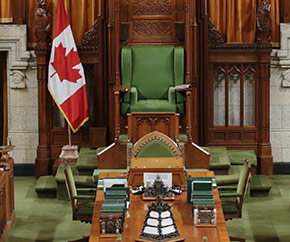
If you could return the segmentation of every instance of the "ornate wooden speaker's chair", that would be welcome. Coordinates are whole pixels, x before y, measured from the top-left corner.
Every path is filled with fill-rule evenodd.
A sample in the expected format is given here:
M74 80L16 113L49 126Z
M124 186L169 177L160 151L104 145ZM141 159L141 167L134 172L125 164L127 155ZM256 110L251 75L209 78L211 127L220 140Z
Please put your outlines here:
M180 46L167 45L157 46L140 46L127 46L122 48L120 57L121 65L121 86L115 86L114 94L115 98L115 141L114 145L110 147L110 150L106 150L98 156L98 168L124 168L128 164L123 164L122 167L117 167L117 160L121 159L115 155L121 152L118 149L121 126L120 115L137 113L142 114L147 113L152 117L146 117L146 120L160 120L155 116L164 113L176 115L177 114L186 114L186 129L188 145L184 148L186 158L185 165L191 168L209 168L209 154L193 144L191 134L191 118L192 114L191 95L191 84L184 84L184 63L185 59L184 48ZM136 130L131 131L132 123L128 121L128 135L130 142L134 136L135 142L145 134L156 130L154 128L142 133L141 137L136 138ZM174 137L170 136L175 142L179 143L179 124L178 121L168 129L174 129ZM195 166L191 160L195 157L194 163L199 160L199 164ZM165 118L167 121L171 118Z
M242 218L242 210L244 199L247 189L249 182L251 171L251 163L249 159L246 159L242 168L237 188L235 187L226 186L222 187L218 187L220 194L221 201L224 214L226 220L236 218ZM245 241L245 239L243 238L234 237L230 236L231 241ZM233 189L234 188L237 190L233 191Z

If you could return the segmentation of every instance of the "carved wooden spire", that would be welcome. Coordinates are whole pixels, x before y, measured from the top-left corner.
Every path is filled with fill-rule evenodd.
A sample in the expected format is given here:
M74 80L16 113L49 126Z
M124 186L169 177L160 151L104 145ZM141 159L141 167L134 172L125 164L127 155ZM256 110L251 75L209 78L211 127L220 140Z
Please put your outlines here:
M38 0L37 3L37 10L35 14L36 27L35 31L37 46L48 46L51 40L50 36L51 32L51 17L49 12L48 12L46 0Z
M218 30L216 28L213 23L211 19L209 17L208 32L208 46L211 48L215 46L224 44L225 42L223 38L222 33Z
M256 43L259 44L270 44L270 38L272 30L270 23L271 19L270 14L270 10L271 6L268 2L267 0L262 0L261 3L261 4L257 11L256 24Z
M80 47L81 49L96 50L98 49L98 21L96 20L92 26L91 29L86 32L83 37L82 43Z

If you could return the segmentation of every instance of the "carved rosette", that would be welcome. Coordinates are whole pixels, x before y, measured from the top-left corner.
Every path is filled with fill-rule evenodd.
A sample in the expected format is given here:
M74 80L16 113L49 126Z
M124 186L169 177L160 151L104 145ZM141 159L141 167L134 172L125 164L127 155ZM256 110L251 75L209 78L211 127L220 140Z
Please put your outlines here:
M209 17L208 32L208 46L211 48L215 46L224 44L225 42L223 38L223 37L222 33L218 30L216 28L213 23L211 19Z
M82 43L80 47L82 49L94 50L98 50L98 21L96 20L92 26L91 29L86 32L83 37Z
M170 15L172 14L171 7L171 1L169 0L134 0L133 5L133 14L136 15Z
M134 22L133 27L134 34L144 35L145 34L152 34L152 35L156 34L160 34L167 35L171 33L172 29L172 24L169 22Z
M257 11L256 24L256 43L261 44L270 44L272 30L270 22L271 22L270 11L271 5L266 0L262 0L261 5L258 9Z
M50 37L51 33L51 17L49 12L47 8L47 5L46 0L38 0L37 3L37 9L35 14L35 18L36 24L35 31L36 41L38 46L46 46L50 43L51 39Z

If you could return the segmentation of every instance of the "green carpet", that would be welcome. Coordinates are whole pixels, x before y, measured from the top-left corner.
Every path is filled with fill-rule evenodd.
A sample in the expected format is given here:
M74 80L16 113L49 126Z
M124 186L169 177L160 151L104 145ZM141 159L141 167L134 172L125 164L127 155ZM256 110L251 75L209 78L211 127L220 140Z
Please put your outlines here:
M70 202L66 201L62 201L55 199L51 199L37 198L37 195L35 191L36 179L32 177L15 177L15 195L16 219L14 225L8 232L8 238L7 242L30 242L34 241L41 242L57 241L62 242L69 240L80 238L85 235L89 235L91 225L77 221L72 221L72 211Z
M16 220L13 227L8 231L8 242L25 242L36 241L40 242L57 241L65 241L82 237L84 235L88 235L90 231L90 224L85 224L78 221L72 221L72 215L70 203L65 201L60 201L56 199L46 199L38 198L34 190L37 179L30 177L15 177L15 184L16 210ZM290 242L290 217L289 202L290 176L280 176L276 175L270 180L272 188L268 197L246 197L243 210L243 218L227 221L228 230L230 235L246 237L247 242Z

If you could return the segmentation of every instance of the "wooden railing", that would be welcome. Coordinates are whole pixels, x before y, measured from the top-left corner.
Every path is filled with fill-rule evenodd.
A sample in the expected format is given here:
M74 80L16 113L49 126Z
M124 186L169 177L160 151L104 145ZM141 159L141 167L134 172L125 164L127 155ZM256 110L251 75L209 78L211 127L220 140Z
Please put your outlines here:
M5 241L7 237L7 229L11 227L15 219L15 215L14 208L15 210L14 199L14 184L13 167L14 161L11 157L7 156L5 156L1 158L0 163L0 242Z

